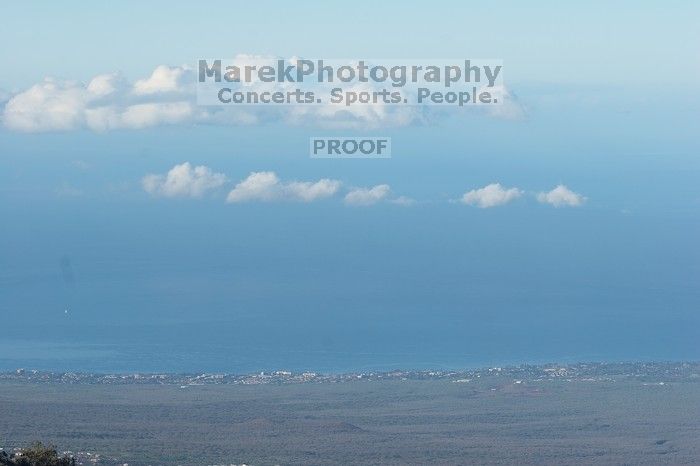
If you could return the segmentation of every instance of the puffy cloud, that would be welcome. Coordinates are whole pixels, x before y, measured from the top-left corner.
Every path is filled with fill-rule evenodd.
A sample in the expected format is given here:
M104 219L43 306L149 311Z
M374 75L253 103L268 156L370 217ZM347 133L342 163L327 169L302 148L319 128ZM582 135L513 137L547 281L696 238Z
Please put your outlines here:
M24 91L10 96L0 95L3 125L9 129L29 132L78 130L106 131L118 129L138 129L161 125L184 124L245 125L273 122L280 122L292 125L311 125L330 128L361 129L396 127L425 123L452 114L445 108L378 103L347 106L342 103L321 105L275 106L197 106L196 71L186 66L164 66L160 65L146 78L130 82L117 73L97 75L86 84L73 81L62 81L48 78ZM523 114L517 101L504 87L500 92L507 98L503 105L485 108L482 113L497 118L518 118ZM268 83L258 81L246 84L246 90L267 91L289 91L288 83ZM239 66L250 64L272 64L277 57L266 57L239 55L232 61ZM378 91L366 82L344 90L351 91ZM409 95L411 89L396 90Z
M218 188L224 184L227 180L226 175L219 173L215 173L209 168L205 166L200 166L194 167L188 162L175 166L164 175L151 174L146 176L142 179L142 186L145 191L153 195L168 197L190 197L197 198L212 190Z
M275 199L278 195L279 179L274 172L253 172L244 180L237 184L233 190L227 195L227 202L244 202L256 200L259 201L270 201Z
M86 99L86 91L76 82L60 82L50 79L46 80L11 98L5 106L3 114L3 122L9 129L23 131L62 130L70 130L79 127L84 120L84 111Z
M195 113L194 107L189 102L173 102L171 103L148 103L129 106L120 116L120 126L124 128L141 128L153 126L160 124L172 124L190 121Z
M348 106L337 104L302 106L276 106L272 107L254 106L197 106L194 71L186 67L158 66L148 78L129 83L118 74L107 74L96 76L87 84L71 81L60 81L49 78L9 98L2 112L3 125L12 130L34 132L85 129L104 131L119 129L141 129L160 125L187 124L246 125L277 121L293 125L311 124L331 128L366 128L404 126L425 119L421 111L413 107L403 106L390 106L385 104ZM279 83L254 82L247 90L284 90ZM256 63L263 59L256 57L241 56L235 61L240 65L252 61Z
M360 206L364 206L376 204L376 203L385 199L390 193L390 186L386 184L382 184L369 188L356 188L348 192L344 198L344 202L349 205Z
M480 208L488 208L503 205L523 195L522 191L517 188L504 188L498 183L493 183L481 188L465 193L461 199L461 202L468 205L474 205Z
M555 206L555 207L570 206L576 207L581 205L585 202L586 198L580 194L572 191L564 185L560 184L550 191L548 192L540 192L537 196L537 200L542 203L546 203Z
M137 95L145 95L169 92L182 92L187 90L187 85L194 85L195 82L193 72L187 67L170 67L161 65L155 69L149 78L135 81L133 91Z
M287 107L283 118L285 122L292 124L312 124L331 129L337 128L342 129L361 129L387 127L400 127L428 122L429 113L425 107L387 104L382 102L348 106L342 103L321 105L305 105ZM367 84L343 88L348 92L370 92L374 89Z
M316 182L291 182L284 186L284 191L287 195L288 198L308 202L318 199L332 196L337 192L341 184L338 180L322 179Z
M179 76L191 72L183 68L160 67L149 79L141 81L132 86L118 74L108 74L96 76L87 85L73 81L62 81L47 79L23 92L12 96L5 105L2 115L3 124L9 129L29 132L52 131L63 131L87 128L97 132L115 129L137 129L166 124L192 123L207 120L207 110L197 106L193 95L167 95L168 92L183 92L186 88L174 78L165 75Z
M128 88L128 84L124 78L116 72L112 74L105 74L96 76L90 81L86 87L87 93L95 97L102 97L115 94Z
M339 189L341 185L340 181L328 179L321 179L315 182L303 181L282 182L275 173L269 172L253 172L244 180L238 183L229 193L226 202L233 203L256 201L262 201L266 202L284 200L309 202L333 196Z

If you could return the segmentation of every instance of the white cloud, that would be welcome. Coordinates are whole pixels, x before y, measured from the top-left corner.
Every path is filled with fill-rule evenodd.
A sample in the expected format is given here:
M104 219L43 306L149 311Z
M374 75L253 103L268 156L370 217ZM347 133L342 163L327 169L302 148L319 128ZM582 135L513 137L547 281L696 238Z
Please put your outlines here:
M386 184L382 184L369 188L356 188L347 193L344 199L344 202L349 205L360 206L364 206L376 204L376 203L385 199L390 193L390 186Z
M3 113L3 122L9 129L21 131L70 130L79 127L84 120L85 92L76 82L60 82L50 79L46 80L11 98L5 106Z
M581 205L586 201L586 197L582 196L582 195L572 191L564 185L560 184L550 191L548 192L540 192L537 196L537 200L542 203L546 203L555 206L555 207L570 206L576 207Z
M194 95L187 94L171 96L168 92L184 92L186 88L179 84L173 83L173 79L160 75L170 73L176 76L190 72L183 68L159 67L152 77L132 86L118 74L107 74L94 77L87 85L73 81L61 81L48 78L25 91L11 97L5 105L2 114L3 125L12 130L31 132L52 131L66 131L86 128L95 131L104 131L116 129L137 129L166 124L184 124L207 120L206 110L196 106Z
M238 183L229 193L227 197L227 202L234 203L256 201L280 201L285 200L294 201L309 202L333 196L339 189L341 185L340 181L329 179L321 179L315 182L303 181L282 182L274 172L253 172L244 180Z
M10 130L30 132L79 130L106 131L118 129L139 129L162 125L212 124L217 125L246 125L277 122L293 125L311 125L330 128L355 129L398 127L429 122L433 118L449 114L438 110L437 107L394 105L379 102L372 104L347 106L342 103L305 106L197 106L195 70L185 66L161 66L156 67L148 77L130 82L117 73L94 76L87 84L73 81L64 81L48 78L19 93L3 97L0 92L0 111L3 125ZM522 113L520 106L504 87L501 91L506 98L504 105L488 107L483 113L498 118L519 118ZM247 85L247 90L288 91L285 83L268 83L256 81ZM233 61L240 66L247 64L270 64L277 58L240 55ZM346 91L374 91L369 84L362 83Z
M86 89L89 94L96 97L102 97L115 94L128 88L128 84L124 78L116 72L112 74L105 74L94 77L87 85Z
M293 106L287 108L283 118L285 122L292 124L314 124L325 128L360 129L387 127L400 127L418 123L423 123L427 121L427 114L425 107L387 104L382 102L370 104L348 106L342 103L310 106ZM345 91L359 93L365 91L370 92L374 90L370 85L364 84L345 88Z
M120 126L124 128L133 128L131 129L143 128L163 124L172 124L190 121L195 113L194 106L187 102L173 102L171 103L149 103L133 105L126 108L120 116L121 119Z
M169 92L185 92L187 84L193 85L195 81L191 70L186 67L170 67L161 65L155 69L149 78L135 81L133 92L137 95L144 95Z
M225 175L221 173L215 173L209 168L205 166L200 166L192 167L189 162L174 166L164 175L151 174L146 176L142 179L142 186L145 191L153 195L168 197L190 197L197 198L212 190L218 188L224 184L227 179Z
M493 183L481 188L465 193L461 199L461 202L468 205L475 205L481 208L488 208L503 205L522 196L522 191L517 188L510 188L506 189L497 183Z
M284 190L288 197L292 199L297 199L305 202L309 202L318 199L332 196L337 192L341 184L338 180L322 179L316 182L292 182L285 185Z
M238 183L232 191L227 195L227 202L267 201L274 200L278 194L277 190L279 186L279 179L274 172L253 172L244 180Z

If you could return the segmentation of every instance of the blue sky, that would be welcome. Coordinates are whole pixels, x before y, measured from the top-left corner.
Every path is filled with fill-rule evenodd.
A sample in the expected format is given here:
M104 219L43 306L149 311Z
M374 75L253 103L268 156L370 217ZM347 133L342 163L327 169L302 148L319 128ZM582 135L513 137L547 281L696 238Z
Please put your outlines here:
M424 6L410 7L393 2L357 1L351 5L339 3L301 6L279 1L257 4L233 5L229 2L209 2L200 6L188 6L162 1L85 6L81 1L29 3L14 2L3 6L3 17L11 18L1 32L4 87L24 87L29 82L51 75L84 80L101 73L118 70L133 78L142 77L158 64L182 65L202 56L230 56L237 53L338 58L353 57L388 58L450 58L454 57L503 58L508 64L508 80L553 83L619 85L662 83L672 74L679 73L678 85L692 87L698 79L698 34L695 24L699 7L692 1L649 2L639 1L567 3L552 1L521 2L504 0L496 7L484 2L443 2L439 8Z
M440 8L410 7L403 3L354 2L352 6L212 3L188 7L164 2L125 2L87 6L76 2L13 3L0 7L7 24L0 31L2 124L0 135L0 315L7 326L37 330L32 365L50 367L133 369L146 367L134 354L151 354L152 370L207 366L221 371L285 365L312 369L436 365L454 366L504 361L543 360L697 358L700 209L698 118L700 114L698 4L691 2L589 2L576 6L559 2L440 4ZM95 116L84 102L87 89L136 89L139 82L181 85L181 69L202 57L231 57L238 54L340 58L503 58L505 83L512 97L508 114L456 110L403 120L389 116L337 120L316 115L304 120L262 115L206 120L192 106L133 112L114 99L115 113ZM308 158L309 136L391 136L393 157L386 160L317 160ZM115 355L108 366L99 366L100 352L69 360L50 356L70 343L88 349L104 343ZM199 359L179 354L169 344L185 335L206 355ZM0 366L13 367L28 358L1 346ZM155 342L148 350L139 346L145 337ZM164 81L151 73L164 65Z

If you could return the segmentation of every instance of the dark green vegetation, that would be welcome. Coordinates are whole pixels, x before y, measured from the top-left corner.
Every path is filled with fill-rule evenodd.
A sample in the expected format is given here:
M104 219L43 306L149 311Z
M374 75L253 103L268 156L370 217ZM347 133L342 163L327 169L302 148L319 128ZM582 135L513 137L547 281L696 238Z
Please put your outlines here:
M0 383L0 445L7 449L39 439L58 445L63 450L99 452L101 464L172 464L195 465L220 464L513 464L700 464L700 383L695 379L660 384L632 378L606 381L565 380L525 381L519 383L504 376L469 381L425 380L362 381L328 384L268 385L260 386L224 385L190 386L185 388L169 385L88 385Z
M54 447L46 446L39 442L21 450L21 453L15 453L9 454L4 451L0 452L0 465L7 466L75 466L75 460L65 455L60 456Z

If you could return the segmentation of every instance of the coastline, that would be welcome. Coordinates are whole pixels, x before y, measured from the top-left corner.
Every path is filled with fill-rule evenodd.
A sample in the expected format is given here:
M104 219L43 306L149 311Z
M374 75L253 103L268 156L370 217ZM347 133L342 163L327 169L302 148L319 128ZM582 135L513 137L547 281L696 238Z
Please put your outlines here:
M540 381L555 380L612 381L620 379L633 379L663 383L686 380L700 380L700 361L680 361L658 362L648 361L644 362L585 362L570 364L530 364L486 367L460 370L412 370L364 371L337 373L329 373L310 371L293 371L284 369L241 374L218 372L149 373L137 372L102 373L86 372L59 372L20 368L14 371L0 372L0 383L7 382L85 384L99 385L150 384L189 386L198 385L246 385L269 384L332 383L391 380L444 380L456 382L467 380L494 378L511 378L519 380Z

